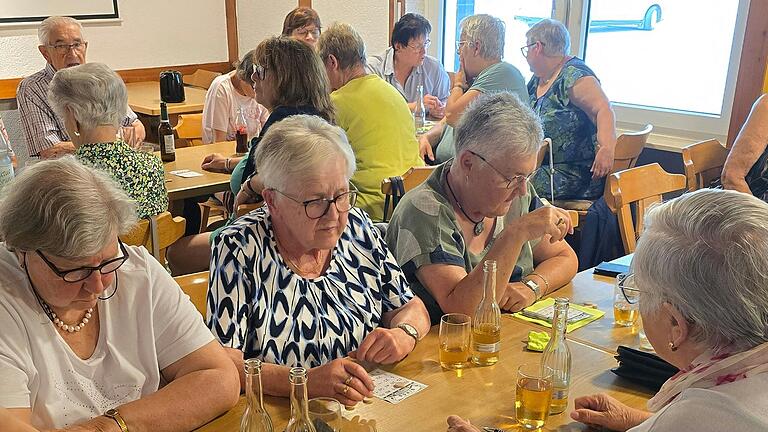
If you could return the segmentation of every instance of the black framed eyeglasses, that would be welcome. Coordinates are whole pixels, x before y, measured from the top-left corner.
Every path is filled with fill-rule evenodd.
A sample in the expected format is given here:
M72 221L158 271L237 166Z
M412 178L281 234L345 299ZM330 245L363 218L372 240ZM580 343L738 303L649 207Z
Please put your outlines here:
M482 156L474 151L469 150L467 151L480 159L489 166L507 182L505 189L512 189L519 186L527 184L530 179L537 171L535 171L528 175L517 175L511 178L509 178Z
M128 253L124 244L118 238L118 242L122 256L109 260L96 267L86 266L68 270L61 270L46 257L40 250L35 251L54 273L65 281L72 283L81 281L87 279L95 271L99 271L100 274L105 275L114 272L124 264L128 259Z
M545 43L541 42L538 41L527 45L520 48L522 55L527 58L528 54L530 48L535 46L540 43L543 47Z
M317 27L313 28L306 26L308 27L303 27L299 29L295 29L294 32L297 35L303 38L310 34L316 39L320 36L321 32L321 28Z
M617 279L617 283L621 291L624 298L628 304L634 304L638 303L639 295L642 291L636 288L634 277L634 273L630 273L625 275L624 279L620 280Z
M340 213L345 213L351 210L355 205L358 193L358 190L353 187L348 191L341 193L331 199L327 198L323 198L301 201L287 194L276 189L271 189L295 202L304 206L305 212L308 218L313 219L320 219L326 214L330 208L331 203L335 204L336 210Z
M263 66L258 64L254 64L253 66L253 70L251 76L251 81L254 82L258 79L259 81L263 81L265 79L266 75L266 70Z

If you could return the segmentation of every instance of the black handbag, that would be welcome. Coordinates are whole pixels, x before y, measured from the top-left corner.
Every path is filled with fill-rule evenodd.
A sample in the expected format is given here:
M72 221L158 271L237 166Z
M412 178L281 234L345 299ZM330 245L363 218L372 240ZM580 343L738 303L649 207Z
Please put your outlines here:
M758 159L746 175L745 180L754 196L762 199L768 191L768 148L767 148Z
M399 201L405 193L403 179L399 176L395 176L389 178L391 186L390 189L390 194L385 195L383 219L382 222L388 222L388 216L390 216L388 213L390 206L390 197L391 199L393 212Z

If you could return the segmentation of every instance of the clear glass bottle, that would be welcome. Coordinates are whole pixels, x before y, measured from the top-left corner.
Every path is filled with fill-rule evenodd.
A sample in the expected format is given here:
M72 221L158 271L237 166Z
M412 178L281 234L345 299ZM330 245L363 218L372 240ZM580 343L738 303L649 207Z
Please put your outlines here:
M498 362L500 347L501 313L495 296L496 288L496 261L486 260L483 265L484 277L483 297L476 310L472 324L472 362L477 365L482 366L492 365Z
M417 87L418 91L418 98L415 102L416 104L413 115L414 117L415 127L417 130L424 127L426 119L426 110L424 104L424 89L422 84Z
M553 372L553 390L550 408L550 414L557 414L562 412L567 408L569 388L571 375L571 354L566 341L567 320L567 316L569 305L569 299L565 298L555 298L553 322L551 338L543 353L542 360L542 365L551 368Z
M307 370L302 367L294 367L290 369L289 378L291 385L290 401L291 405L291 416L286 427L285 432L317 432L316 429L309 416L307 389Z
M245 372L246 394L247 405L242 417L240 427L240 432L273 432L273 427L271 419L264 407L261 377L261 361L257 359L247 359L244 366Z

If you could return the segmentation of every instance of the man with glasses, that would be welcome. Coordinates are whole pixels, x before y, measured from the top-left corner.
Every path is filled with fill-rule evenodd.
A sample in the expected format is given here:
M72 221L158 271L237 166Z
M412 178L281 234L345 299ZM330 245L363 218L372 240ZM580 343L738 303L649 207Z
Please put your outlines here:
M450 80L440 61L426 53L430 45L429 35L432 29L428 20L421 15L410 13L403 16L394 26L391 38L391 45L382 55L369 57L367 63L368 73L374 73L380 76L397 89L406 100L411 111L415 111L419 95L418 86L423 86L423 98L424 106L431 117L436 118L442 118L444 114L445 103L449 95Z
M82 36L82 25L71 17L52 16L42 22L38 31L40 44L38 48L47 63L46 68L22 80L17 90L17 101L20 112L21 125L24 132L30 156L45 159L57 157L66 154L74 153L75 149L65 128L64 121L55 114L50 105L47 97L48 87L56 71L85 63L88 43ZM128 108L128 113L122 125L134 127L136 142L142 142L145 136L145 129L133 111Z

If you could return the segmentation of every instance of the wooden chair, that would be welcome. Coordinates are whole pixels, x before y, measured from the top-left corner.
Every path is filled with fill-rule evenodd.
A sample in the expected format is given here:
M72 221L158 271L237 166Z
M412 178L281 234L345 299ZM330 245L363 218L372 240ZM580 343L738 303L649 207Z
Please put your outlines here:
M663 194L686 189L686 176L679 174L672 174L665 172L657 162L652 164L636 167L614 173L608 178L605 199L611 209L617 214L622 241L626 254L634 253L636 245L636 241L643 229L643 221L646 209L652 204L661 202ZM633 221L631 205L635 205L635 221Z
M207 300L207 295L209 283L209 272L205 271L176 277L173 278L179 285L184 293L188 295L193 304L205 319L206 314Z
M620 171L634 167L646 143L649 136L653 129L653 125L647 124L641 131L633 132L626 132L620 135L617 140L614 157L614 162L611 174ZM591 200L555 200L553 205L566 209L577 211L581 217L585 217L588 209L594 202ZM606 192L608 187L606 182Z
M161 264L165 265L166 261L166 249L177 240L183 236L185 231L186 220L182 217L174 217L167 211L157 215L153 216L148 219L142 219L131 232L120 237L122 241L126 244L138 246L144 246Z
M202 113L196 113L192 114L179 114L177 125L173 128L178 138L176 142L176 147L185 147L198 146L203 144L202 137Z
M186 85L208 89L213 80L222 74L218 72L214 72L202 69L197 69L194 73L183 76L183 83Z
M437 166L420 166L418 167L410 167L400 178L402 179L404 192L407 192L425 181L432 173ZM394 193L392 186L392 178L385 178L381 184L381 192L388 198L385 202L384 215L385 223L388 215L391 215L396 204L393 199ZM386 204L392 201L392 203L388 205Z
M686 146L682 150L682 156L687 182L687 187L690 192L699 189L708 187L712 182L720 177L729 151L717 139L711 139Z

